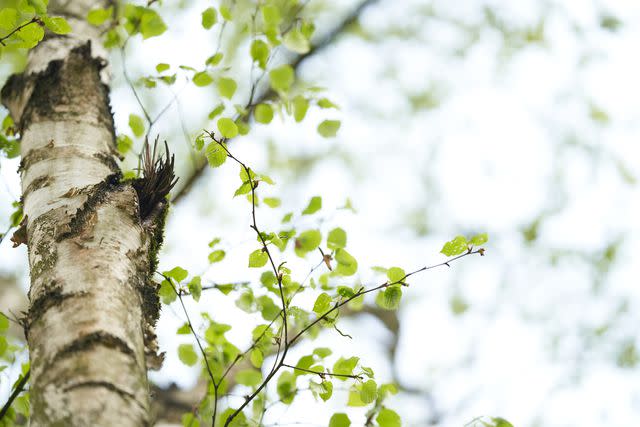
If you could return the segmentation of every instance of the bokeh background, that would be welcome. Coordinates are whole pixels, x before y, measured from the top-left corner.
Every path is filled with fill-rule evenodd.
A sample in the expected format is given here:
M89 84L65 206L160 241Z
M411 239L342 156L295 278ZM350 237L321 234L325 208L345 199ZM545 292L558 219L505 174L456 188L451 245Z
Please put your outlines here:
M297 68L299 81L321 87L340 110L312 110L302 124L278 116L270 126L259 126L230 145L233 152L256 170L272 175L278 185L265 191L284 200L278 210L259 209L259 221L268 228L289 211L300 212L312 196L323 196L321 214L296 220L298 226L343 227L348 233L348 249L359 260L359 273L351 283L374 284L381 280L370 267L399 265L408 271L444 260L439 252L444 242L459 234L489 233L486 257L473 257L413 277L397 313L383 312L370 300L363 313L345 315L339 327L353 339L326 330L315 342L295 347L293 360L312 346L331 346L335 357L360 355L364 366L372 366L382 380L397 382L401 391L391 402L408 426L461 426L480 415L502 416L518 427L633 426L640 418L639 324L640 296L637 249L640 245L640 197L637 181L640 164L640 60L637 53L640 36L640 3L629 1L556 0L484 1L405 0L349 1L310 0L305 12L317 16L317 41L358 10L357 18ZM205 282L250 281L259 286L258 273L246 268L246 256L256 247L246 200L232 197L237 184L237 166L228 165L205 172L171 210L160 270L180 266L205 278ZM238 50L226 62L240 86L235 98L240 102L247 97L249 66L246 41L231 24L220 39L218 31L206 32L199 24L205 1L165 1L158 10L170 27L163 36L144 41L132 39L125 50L111 52L112 103L119 132L127 133L129 113L142 114L123 73L123 62L133 82L152 73L157 62L201 67L220 41ZM156 112L172 102L153 130L171 143L183 184L202 160L191 148L202 128L214 128L207 116L219 101L216 89L202 90L186 82L186 71L173 87L150 90L135 85L148 109ZM167 354L165 366L151 377L161 389L174 385L185 391L197 386L197 369L183 366L176 355L177 344L191 340L174 332L185 321L178 307L164 307L158 329L161 347ZM0 310L24 310L28 276L25 246L13 250L7 238L0 246ZM199 303L188 302L190 312L205 311L234 327L229 336L240 348L247 347L256 318L245 314L220 292L206 291ZM345 409L346 395L321 405L308 394L292 407L275 406L266 417L267 425L325 425L333 411ZM6 229L12 201L19 200L18 159L0 159L0 229ZM315 128L325 118L341 119L343 125L335 139L323 139ZM207 243L219 236L228 255L223 263L209 265ZM320 260L287 258L299 281ZM0 371L0 400L4 401L17 370ZM3 57L0 69L2 83L21 63ZM364 421L364 410L348 408L354 426ZM310 309L314 299L312 294L296 302ZM135 156L127 157L125 169L135 168ZM284 51L275 61L286 62L294 59Z

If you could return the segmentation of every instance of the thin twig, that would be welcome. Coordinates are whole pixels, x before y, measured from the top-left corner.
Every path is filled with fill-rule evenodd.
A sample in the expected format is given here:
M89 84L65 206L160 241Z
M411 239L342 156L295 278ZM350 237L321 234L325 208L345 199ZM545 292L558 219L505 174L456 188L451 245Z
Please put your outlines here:
M0 411L0 421L5 415L11 406L13 402L23 390L30 376L30 368L20 380L16 385L14 390L5 404Z
M294 366L283 363L282 366L297 370L304 372L315 374L319 376L323 379L327 376L334 377L350 378L355 379L362 380L362 376L354 374L341 374L328 372L316 371L309 369Z
M32 19L22 24L16 28L8 34L7 35L0 38L0 44L3 46L7 46L4 42L14 34L19 31L28 26L34 23L38 23L40 26L44 25L42 21L39 17L35 16Z

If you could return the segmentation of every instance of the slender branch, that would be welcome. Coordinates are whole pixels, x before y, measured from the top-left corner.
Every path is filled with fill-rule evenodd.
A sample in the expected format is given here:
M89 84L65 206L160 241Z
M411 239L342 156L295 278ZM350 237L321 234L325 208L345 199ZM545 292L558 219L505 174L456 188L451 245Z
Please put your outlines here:
M20 380L16 385L14 390L5 404L0 411L0 420L2 420L5 415L8 411L14 401L24 389L30 376L30 368Z
M214 403L213 420L212 425L214 425L216 416L217 408L217 392L219 384L215 380L206 354L201 344L200 339L194 328L189 316L188 312L185 306L183 301L181 292L178 291L174 285L171 278L161 273L160 274L165 278L172 288L176 295L177 295L188 323L190 329L196 341L200 351L204 359L206 367L207 372L212 383L214 387Z
M302 55L297 56L290 64L296 72L304 61L328 47L334 42L357 20L364 10L378 0L364 0L332 30L318 42L312 46L308 52ZM172 202L176 203L186 196L206 169L207 162L200 162L198 166L193 170L190 176L185 177L180 181L184 184L174 193ZM256 84L252 86L252 92L248 106L249 107L257 105L276 96L276 92L272 90L266 90L253 101Z
M35 16L32 19L22 24L16 28L8 34L7 35L0 38L0 43L2 46L6 46L5 41L5 40L9 39L12 35L18 32L24 28L34 23L38 23L40 26L44 25L42 21L39 17Z
M335 377L350 378L355 379L362 380L362 376L354 374L340 374L328 372L316 371L309 369L294 366L283 363L282 366L301 371L319 375L324 380L325 376Z
M214 133L205 130L205 133L225 151L226 155L240 165L246 174L251 191L252 215L252 222L250 226L257 234L262 244L262 249L267 255L277 279L282 305L281 315L283 319L284 341L284 347L281 338L277 342L278 348L273 366L263 381L252 394L246 397L244 401L227 419L224 426L227 427L232 421L267 385L279 370L283 366L293 367L284 363L289 349L301 336L314 326L356 298L395 285L409 286L405 283L406 279L418 273L446 265L450 267L451 262L473 254L484 256L485 248L476 249L469 247L466 252L440 263L420 268L406 274L398 280L391 282L386 282L368 289L362 287L350 297L338 302L330 309L303 328L289 341L288 336L287 305L282 285L282 276L276 267L264 236L257 226L256 215L256 199L255 192L258 182L254 180L251 169L244 163L232 154L226 146L226 138L217 139ZM320 250L324 262L327 262L327 256ZM232 364L238 363L238 357ZM316 370L310 373L320 374ZM282 355L279 354L282 347ZM344 336L345 334L337 330Z

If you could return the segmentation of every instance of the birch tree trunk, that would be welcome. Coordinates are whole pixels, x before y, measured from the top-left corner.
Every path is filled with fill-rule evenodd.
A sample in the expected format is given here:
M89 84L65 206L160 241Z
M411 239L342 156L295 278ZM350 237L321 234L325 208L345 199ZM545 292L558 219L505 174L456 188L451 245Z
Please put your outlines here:
M99 31L81 20L90 9L104 5L94 1L76 0L49 4L50 13L66 16L74 31L70 36L50 36L31 52L25 73L11 77L2 91L2 100L20 128L22 196L25 217L22 240L28 245L31 285L29 293L30 305L25 322L31 362L31 380L32 426L144 426L150 424L147 367L158 363L153 326L158 316L159 304L151 275L155 267L154 257L161 239L161 218L140 219L138 196L131 183L121 183L106 75L106 56L100 52Z

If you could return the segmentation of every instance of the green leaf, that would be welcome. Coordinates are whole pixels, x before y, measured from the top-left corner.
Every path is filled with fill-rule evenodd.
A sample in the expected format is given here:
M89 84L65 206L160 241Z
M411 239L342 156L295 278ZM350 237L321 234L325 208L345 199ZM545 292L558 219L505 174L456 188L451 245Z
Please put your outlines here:
M402 268L396 267L392 267L387 270L387 276L389 280L389 283L396 283L402 281L406 275L404 270Z
M145 9L140 21L140 31L144 40L153 37L158 36L162 34L166 31L167 27L163 20L154 10L150 9Z
M347 406L352 407L362 407L367 405L362 400L360 396L360 392L355 388L352 388L349 392Z
M250 353L250 360L252 364L254 367L259 368L262 366L264 359L263 353L260 349L254 348Z
M313 311L319 315L323 314L329 310L331 306L332 300L331 296L326 293L321 293L317 298L314 304Z
M200 421L193 413L189 412L184 414L183 414L181 418L181 422L183 427L200 427Z
M20 31L16 33L17 37L23 41L23 42L17 45L18 47L31 48L38 44L38 43L44 36L44 29L40 25L36 24L30 24L30 25L23 27Z
M289 64L285 64L273 69L269 72L270 82L273 89L277 91L283 92L287 92L293 83L294 81L294 70Z
M321 242L322 238L321 233L317 230L308 230L303 232L298 235L295 241L295 251L298 256L303 257L305 256L305 254L316 249Z
M376 400L377 396L377 383L373 380L369 380L363 384L360 391L360 397L363 403L368 404Z
M220 118L217 122L218 128L223 137L228 138L234 138L238 133L238 128L235 122L228 118Z
M220 146L219 142L211 141L207 146L205 153L208 162L211 167L218 167L225 163L227 157L227 153L224 148Z
M319 391L319 395L324 402L325 400L325 402L331 398L333 390L333 386L332 382L328 381L322 381L321 385L320 383L321 388Z
M387 408L383 408L379 413L376 420L380 427L401 427L401 421L400 417L396 412L392 410Z
M350 427L351 423L351 422L348 417L345 413L335 413L331 418L329 423L329 427Z
M296 376L291 373L287 371L283 371L278 379L277 384L277 392L279 397L284 404L290 404L293 400L295 396L296 388Z
M332 373L343 375L353 375L353 371L355 368L359 360L359 357L352 357L347 359L343 358L338 359L335 363L333 367ZM344 377L335 377L339 379L343 381L347 379Z
M398 308L402 295L402 291L399 285L393 285L388 287L383 291L379 292L376 298L376 303L381 307L388 310L394 310Z
M309 202L308 206L302 211L302 215L309 215L314 213L320 210L322 206L322 198L319 196L313 196Z
M296 53L300 54L304 54L310 51L310 44L308 39L303 35L301 31L296 28L290 31L284 36L283 40L283 44L290 50Z
M331 355L332 354L332 350L330 348L324 347L319 347L315 349L314 348L313 354L318 356L320 358L325 358Z
M449 256L455 256L463 253L468 250L468 246L469 244L464 236L457 236L452 240L444 244L444 245L441 251L444 255Z
M345 247L347 242L347 235L345 231L341 228L338 227L331 230L328 235L327 240L327 244L328 248L334 250Z
M494 424L494 427L513 427L513 426L510 422L503 418L499 417L492 417L491 419Z
M72 29L68 22L62 17L42 17L43 21L48 29L54 33L59 34L66 34L71 33Z
M472 246L480 246L487 242L488 241L488 237L487 233L482 233L472 237L468 243Z
M225 257L226 253L224 250L215 250L209 254L208 259L210 263L214 263L222 261Z
M266 252L261 249L254 250L249 256L249 268L257 268L262 267L266 264L268 260L268 256Z
M176 333L179 335L186 335L191 334L191 330L188 323L184 323L177 331Z
M0 332L3 332L7 330L9 326L9 321L7 317L2 313L0 311Z
M249 369L239 371L236 375L236 382L243 385L253 387L259 385L262 381L262 375L259 370Z
M179 358L185 365L190 366L194 366L198 360L198 356L193 347L193 345L189 344L181 344L178 348L178 354Z
M18 15L16 9L10 8L3 8L0 12L0 28L5 30L10 31L14 30L17 26L17 21Z
M307 99L300 95L297 95L293 100L293 112L294 118L296 122L300 122L305 118L306 114L309 107L309 103Z
M221 16L227 21L232 21L233 18L230 9L225 5L221 5L219 9Z
M188 286L189 291L191 295L196 302L199 301L201 294L202 291L201 278L200 276L194 276L189 283Z
M28 2L35 10L38 14L45 14L47 10L48 0L28 0Z
M157 73L161 73L164 71L168 70L170 67L170 65L166 63L160 63L155 66Z
M276 208L280 206L281 205L281 201L279 198L275 198L265 197L263 200L264 203L268 206L272 208Z
M119 134L116 140L117 146L118 151L122 154L124 155L130 151L130 150L133 146L133 141L129 136L124 134Z
M319 100L318 101L317 103L319 107L324 109L331 108L339 109L339 107L327 98L323 98Z
M218 79L217 85L220 95L226 98L231 99L233 96L237 88L237 83L231 78L222 77Z
M205 29L209 29L213 27L217 22L217 12L215 8L211 7L209 7L202 12L202 25Z
M267 43L259 39L253 40L250 48L250 52L251 56L254 61L258 62L260 68L265 69L266 67L270 52L270 49Z
M171 285L167 280L163 280L159 289L158 294L162 300L162 303L166 305L170 304L176 300L177 296L174 289Z
M254 116L257 122L264 124L268 124L272 121L274 114L271 105L267 104L260 104L256 106L254 112Z
M274 5L267 4L261 7L261 10L263 21L266 27L270 27L272 28L278 26L282 20L279 9Z
M98 26L102 25L106 21L111 18L113 11L113 6L105 9L101 8L93 9L88 12L87 16L87 20L91 25Z
M135 114L130 114L129 119L129 126L136 137L140 137L144 135L145 130L145 126L142 118L139 116Z
M193 81L196 86L203 87L208 85L212 83L213 79L206 71L202 71L197 73L193 76Z
M218 65L221 61L224 55L223 53L219 52L218 52L208 58L205 62L207 66L214 66Z
M339 129L340 129L341 123L339 120L325 120L319 124L317 128L318 133L325 138L335 137Z
M335 254L335 259L338 264L336 268L336 273L345 276L350 276L356 273L358 267L357 260L350 254L344 249L338 248Z
M164 274L166 276L172 278L177 282L179 283L185 279L188 275L188 271L178 266L169 271L165 271Z

